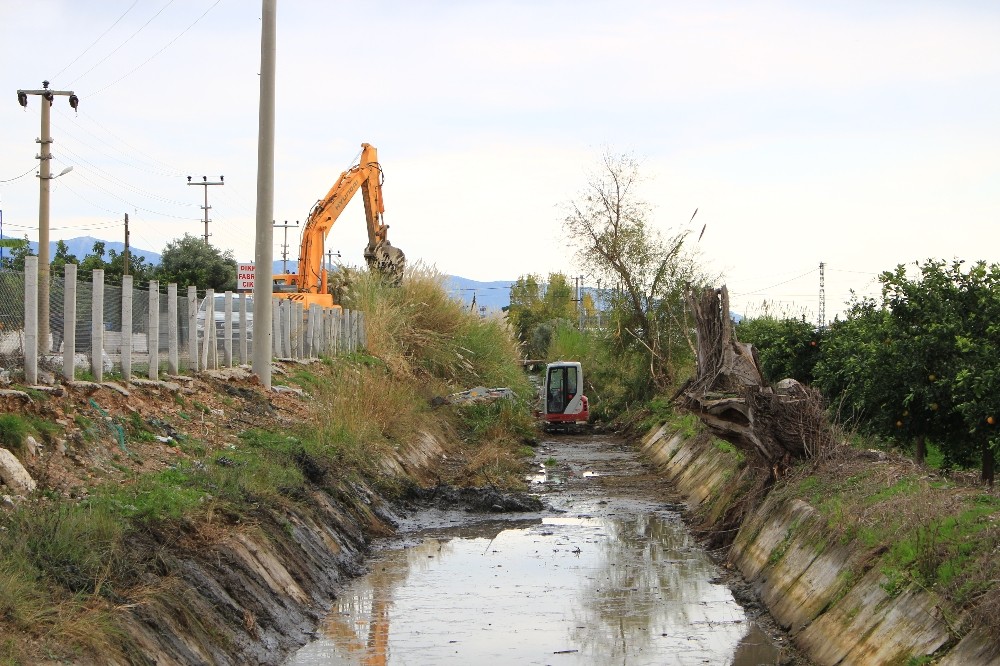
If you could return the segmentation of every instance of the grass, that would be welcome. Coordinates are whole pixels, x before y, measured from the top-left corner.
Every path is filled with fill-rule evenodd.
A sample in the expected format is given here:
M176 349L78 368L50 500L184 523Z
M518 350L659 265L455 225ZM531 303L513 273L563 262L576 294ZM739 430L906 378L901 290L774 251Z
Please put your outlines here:
M25 446L25 441L29 433L29 429L27 421L19 415L11 413L0 414L0 446L9 450L14 453L18 453L22 452Z
M518 362L517 347L503 319L481 319L446 296L440 274L418 267L410 271L402 289L391 289L363 274L353 283L347 306L366 309L369 351L297 369L285 379L309 392L309 417L297 425L243 431L236 446L223 448L189 434L176 437L182 455L166 469L142 474L130 473L116 450L107 466L116 470L117 482L100 484L98 465L82 501L65 501L43 487L38 494L46 499L0 519L0 663L30 663L39 647L57 659L87 661L86 655L121 655L128 641L117 619L121 609L159 597L145 579L161 574L162 560L154 553L135 547L136 535L165 534L172 540L196 526L224 531L234 524L252 524L285 508L304 507L316 488L340 498L344 480L363 479L379 488L393 489L385 462L396 451L413 444L421 432L462 434L467 465L456 475L467 482L512 487L523 485L524 460L534 452L524 443L535 434L529 406L533 391ZM96 404L73 413L74 424L90 442L107 436L105 421L120 428L125 441L136 443L155 438L154 430L137 411L105 419ZM516 398L467 407L432 408L432 397L477 386L512 388ZM16 446L31 432L54 438L59 430L23 415L0 415L0 440ZM179 420L194 423L213 415L204 398L172 396ZM176 604L184 592L169 593L164 603ZM27 640L4 640L4 636L22 636ZM228 401L227 413L240 407Z
M777 497L799 497L818 509L826 519L828 539L871 555L864 560L884 574L883 587L889 595L897 595L912 586L938 594L943 612L988 627L992 632L1000 631L1000 593L992 582L1000 579L1000 564L993 555L1000 546L1000 498L979 486L962 484L894 458L875 463L861 451L845 448L832 461L797 467L785 484L775 489Z

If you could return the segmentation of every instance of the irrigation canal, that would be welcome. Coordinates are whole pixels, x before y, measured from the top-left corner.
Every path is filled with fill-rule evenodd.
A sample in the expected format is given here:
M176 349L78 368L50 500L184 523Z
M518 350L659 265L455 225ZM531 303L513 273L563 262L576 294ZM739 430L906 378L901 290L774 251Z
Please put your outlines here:
M379 544L367 574L344 588L313 641L287 662L295 666L411 664L551 664L555 665L726 664L737 666L791 663L797 660L763 628L770 623L753 619L735 600L720 571L681 520L680 508L663 480L650 473L629 443L604 435L551 437L538 445L532 486L547 506L541 513L497 515L435 509L419 510L406 518L398 535Z

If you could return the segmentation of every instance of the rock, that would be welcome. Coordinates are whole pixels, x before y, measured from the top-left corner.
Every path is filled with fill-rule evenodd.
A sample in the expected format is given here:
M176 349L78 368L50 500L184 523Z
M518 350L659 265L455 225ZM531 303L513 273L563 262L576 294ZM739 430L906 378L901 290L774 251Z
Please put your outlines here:
M8 495L3 495L0 499L0 505L3 509L8 510L12 510L16 507L13 496Z
M37 457L40 447L36 439L33 436L29 435L25 438L24 444L32 457Z
M30 396L26 392L12 389L0 389L0 397L17 397L22 399L29 403L33 402Z
M119 393L124 396L128 397L130 394L128 390L122 386L113 382L104 382L102 385L107 388L109 388Z
M18 459L8 450L4 448L0 448L0 478L7 487L18 495L31 493L36 488L36 483Z

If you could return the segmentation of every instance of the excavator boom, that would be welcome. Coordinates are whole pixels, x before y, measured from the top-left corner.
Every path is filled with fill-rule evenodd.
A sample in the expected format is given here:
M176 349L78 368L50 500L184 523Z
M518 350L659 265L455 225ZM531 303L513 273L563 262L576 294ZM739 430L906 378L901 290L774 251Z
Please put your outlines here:
M312 208L303 229L297 274L276 275L275 282L280 286L294 286L294 292L275 289L280 296L328 305L332 305L332 297L329 292L326 270L323 263L324 242L330 230L348 203L358 191L362 192L369 242L363 253L370 269L379 272L391 283L397 285L401 282L406 256L389 243L387 236L388 226L383 221L384 206L382 198L382 171L378 162L376 149L366 142L362 147L359 163L342 173L324 198L319 200Z

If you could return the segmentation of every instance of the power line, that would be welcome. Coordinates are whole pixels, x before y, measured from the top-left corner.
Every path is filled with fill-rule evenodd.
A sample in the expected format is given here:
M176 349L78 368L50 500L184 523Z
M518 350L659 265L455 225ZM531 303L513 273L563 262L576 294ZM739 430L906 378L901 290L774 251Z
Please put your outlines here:
M159 50L133 69L118 79L90 94L91 98L97 95L115 85L136 72L172 45L182 36L195 25L215 7L222 1L216 0L216 2L211 6L200 16L180 33Z
M194 206L192 203L167 198L132 185L104 170L69 148L63 145L62 150L74 157L79 162L90 166L93 170L93 174L136 194L166 203L183 206ZM64 163L63 160L57 159L58 162Z
M767 291L772 289L805 277L817 271L819 269L812 269L800 275L752 292L741 292L732 294L735 296L743 296L760 295Z
M135 153L150 159L152 167L158 164L165 168L161 175L178 176L184 175L185 171L162 161L134 146L124 139L105 127L99 122L90 116L85 112L77 114L77 118L82 118L92 123L127 147L131 153ZM79 124L77 126L113 150L125 153ZM73 118L59 111L65 117L72 119Z
M49 79L54 80L80 59L117 25L138 3L139 0L135 0L131 6L115 20L113 24L108 28L89 46L54 76Z
M4 180L0 180L0 183L12 182L24 177L36 169L36 165L32 165L31 168L22 174L13 178Z
M82 74L71 81L68 85L72 85L88 74L106 61L123 47L144 29L176 0L170 0L145 23L102 59Z

